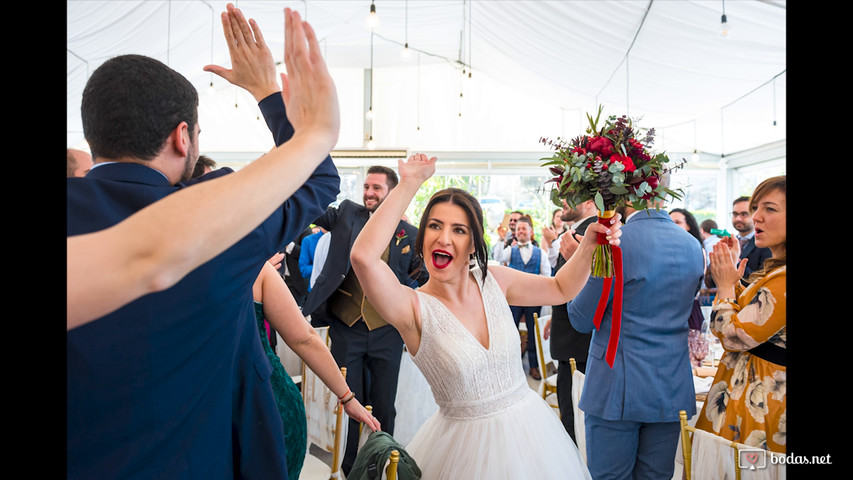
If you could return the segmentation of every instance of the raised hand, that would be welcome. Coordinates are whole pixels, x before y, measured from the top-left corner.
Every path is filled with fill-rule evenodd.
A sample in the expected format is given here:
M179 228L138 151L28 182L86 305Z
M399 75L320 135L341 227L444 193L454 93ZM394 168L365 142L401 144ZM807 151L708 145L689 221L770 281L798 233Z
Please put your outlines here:
M413 181L421 184L433 175L435 171L435 165L437 157L429 158L426 154L416 153L411 155L407 162L400 158L398 161L398 171L400 175L401 182L405 180Z
M277 82L275 62L258 25L254 19L246 20L241 10L229 3L226 11L221 14L223 30L231 59L232 68L228 69L217 65L206 65L202 70L214 73L235 85L244 88L258 101L281 90Z
M560 238L560 246L559 251L561 256L567 261L572 256L579 246L583 238L583 235L574 235L575 231L570 229Z
M610 245L618 246L621 242L619 238L622 234L621 229L622 225L621 220L621 214L617 213L611 220L610 226L601 225L603 224L596 222L591 223L587 228L585 234L580 241L590 243L593 245L597 244L597 233L605 233L607 234L606 238L609 242Z

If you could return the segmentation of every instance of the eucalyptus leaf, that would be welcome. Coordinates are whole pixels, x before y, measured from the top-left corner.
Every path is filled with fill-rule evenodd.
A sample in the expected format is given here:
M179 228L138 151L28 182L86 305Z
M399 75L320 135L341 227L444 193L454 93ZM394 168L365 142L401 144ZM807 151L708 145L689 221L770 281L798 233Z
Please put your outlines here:
M603 198L600 192L596 192L594 199L594 202L599 211L604 212L605 210L604 201L603 203Z

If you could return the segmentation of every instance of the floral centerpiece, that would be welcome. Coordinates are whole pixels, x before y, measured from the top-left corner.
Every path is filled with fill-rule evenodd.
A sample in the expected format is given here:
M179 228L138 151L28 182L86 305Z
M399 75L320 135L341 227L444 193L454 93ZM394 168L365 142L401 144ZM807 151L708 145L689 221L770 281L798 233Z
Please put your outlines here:
M665 166L671 160L663 153L652 154L649 150L654 138L654 128L649 129L643 135L634 125L634 121L626 116L610 116L599 130L598 124L603 107L599 107L595 120L588 113L589 126L585 133L566 143L558 137L555 141L545 138L539 140L554 149L554 155L541 159L554 177L545 183L555 183L556 187L552 190L551 199L556 206L563 207L562 200L572 209L589 200L593 200L598 210L598 222L607 225L615 215L617 207L629 206L637 210L659 207L658 200L663 200L668 196L679 199L682 192L668 189L661 180L664 174L683 165L686 161L671 167ZM599 327L610 296L610 290L614 277L616 286L613 299L610 336L605 359L611 368L614 364L621 326L622 294L622 255L620 247L609 245L604 234L599 234L592 262L592 276L603 277L602 292L593 321L595 328Z

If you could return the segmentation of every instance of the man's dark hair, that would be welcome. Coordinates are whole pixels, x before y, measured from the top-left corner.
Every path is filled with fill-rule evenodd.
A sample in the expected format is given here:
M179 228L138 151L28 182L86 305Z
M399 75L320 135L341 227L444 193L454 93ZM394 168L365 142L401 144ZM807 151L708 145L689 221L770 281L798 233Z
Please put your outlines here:
M112 159L127 157L144 160L151 160L160 152L168 136L182 121L187 123L191 135L198 122L198 93L191 83L183 76L158 60L140 55L123 55L109 59L97 68L87 82L82 95L81 112L84 135L89 145L93 157Z
M532 232L533 226L533 222L532 218L528 215L521 215L523 216L518 219L518 222L522 222L527 223L530 227Z
M750 196L741 196L739 197L733 201L733 205L738 203L741 202L749 202L750 198Z
M375 165L368 168L367 174L386 174L386 183L390 191L396 187L398 183L398 178L396 173L391 168L379 165Z
M200 176L204 174L205 167L211 168L211 170L215 169L217 165L215 161L211 158L205 155L199 155L198 160L196 164L191 178L195 178Z

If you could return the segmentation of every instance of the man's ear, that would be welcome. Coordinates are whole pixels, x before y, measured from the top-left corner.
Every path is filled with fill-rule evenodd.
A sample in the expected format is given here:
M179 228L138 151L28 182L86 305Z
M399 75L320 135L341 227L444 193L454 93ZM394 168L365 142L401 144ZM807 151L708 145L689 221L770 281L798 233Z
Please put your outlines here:
M176 154L181 157L185 157L188 155L190 146L190 134L188 125L185 121L181 121L170 134L168 141L169 141Z

